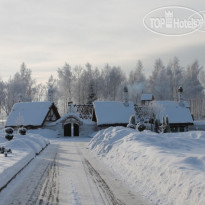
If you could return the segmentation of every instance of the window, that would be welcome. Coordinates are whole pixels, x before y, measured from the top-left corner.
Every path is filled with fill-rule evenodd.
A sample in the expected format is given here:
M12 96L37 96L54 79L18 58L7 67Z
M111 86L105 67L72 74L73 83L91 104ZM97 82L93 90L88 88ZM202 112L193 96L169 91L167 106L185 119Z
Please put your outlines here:
M178 127L171 127L170 130L171 128L171 132L178 132Z
M182 132L186 131L185 130L185 127L180 127L179 131Z

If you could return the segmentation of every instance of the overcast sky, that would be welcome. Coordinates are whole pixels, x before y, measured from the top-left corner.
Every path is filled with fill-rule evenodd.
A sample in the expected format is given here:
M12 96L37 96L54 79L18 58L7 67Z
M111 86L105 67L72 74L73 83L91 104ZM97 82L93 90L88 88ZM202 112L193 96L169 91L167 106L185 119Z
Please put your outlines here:
M170 1L166 0L149 1L127 0L105 0L101 1L93 0L9 0L0 0L0 77L5 80L18 71L23 61L32 70L33 76L39 82L45 82L51 74L56 75L57 68L63 66L65 62L69 63L72 67L78 64L85 65L88 61L95 67L102 67L107 63L121 67L125 72L134 68L138 59L142 60L147 75L149 75L155 59L161 57L165 64L176 55L180 60L182 65L185 66L198 59L200 64L205 66L205 33L198 31L188 35L175 37L165 36L153 33L146 29L143 24L143 19L146 14L154 9L164 6L175 5L188 7L197 11L205 10L205 4L204 0L195 1L187 0L174 0Z

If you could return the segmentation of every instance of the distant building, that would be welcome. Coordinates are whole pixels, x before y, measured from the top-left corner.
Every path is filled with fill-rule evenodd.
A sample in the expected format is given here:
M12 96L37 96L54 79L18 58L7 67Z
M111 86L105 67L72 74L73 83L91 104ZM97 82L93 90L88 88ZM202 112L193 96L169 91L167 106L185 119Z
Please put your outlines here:
M59 119L60 117L57 108L54 103L50 102L22 102L14 104L6 122L5 127L12 127L14 128L23 126L27 128L38 128L43 127L47 124L55 121Z
M150 102L154 100L154 96L151 94L142 94L141 97L141 105L149 105Z
M127 126L127 125L129 122L130 116L135 114L134 105L132 102L127 102L126 104L122 102L114 101L103 101L101 102L97 101L93 103L93 108L92 121L96 122L98 128L102 128L112 126Z
M168 118L171 131L172 132L181 132L188 131L189 126L192 125L193 125L193 119L187 102L165 101L154 101L149 105L152 107L155 114L155 118L158 119L162 124L162 119L167 116Z
M123 90L124 92L124 102L114 101L97 101L93 102L92 121L96 122L98 128L104 128L112 126L127 126L127 125L129 122L130 116L135 115L134 104L127 99L129 99L129 95L127 86L125 86Z

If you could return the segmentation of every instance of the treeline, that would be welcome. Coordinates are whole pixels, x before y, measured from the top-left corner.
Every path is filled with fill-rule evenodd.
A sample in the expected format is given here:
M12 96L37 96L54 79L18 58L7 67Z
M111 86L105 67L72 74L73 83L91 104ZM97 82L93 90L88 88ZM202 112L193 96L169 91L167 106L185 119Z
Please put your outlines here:
M76 66L72 67L67 63L62 67L57 69L57 76L56 80L51 74L46 84L38 84L36 80L32 78L32 71L23 63L21 66L20 71L15 74L6 82L0 81L0 99L1 111L3 111L7 114L9 113L14 103L21 101L41 101L48 100L47 92L49 87L52 87L54 94L54 100L62 114L67 111L67 103L71 101L77 104L85 104L90 103L95 100L108 100L112 101L119 100L123 100L123 89L126 84L128 88L130 100L136 103L140 103L140 98L142 93L152 93L156 100L178 100L177 89L181 85L184 90L184 99L193 102L196 113L201 113L197 118L203 117L203 108L199 105L197 105L197 99L201 99L199 101L203 101L205 84L205 73L197 61L185 67L181 66L177 57L175 57L165 66L160 58L156 60L153 66L152 72L150 76L145 76L143 65L140 59L137 63L136 67L132 69L128 75L119 67L107 65L100 69L95 67L88 63L84 66Z

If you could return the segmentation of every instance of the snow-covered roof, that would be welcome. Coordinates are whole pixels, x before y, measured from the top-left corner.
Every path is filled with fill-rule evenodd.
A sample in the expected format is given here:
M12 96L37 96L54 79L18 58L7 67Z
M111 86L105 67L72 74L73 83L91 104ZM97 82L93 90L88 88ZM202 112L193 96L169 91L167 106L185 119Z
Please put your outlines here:
M31 125L34 126L41 126L49 110L49 109L52 105L52 103L50 102L23 102L19 103L15 103L7 119L6 126L16 126L20 125L27 126Z
M56 121L49 124L48 126L50 126L61 123L67 119L70 118L75 118L78 122L79 120L79 123L83 124L83 120L81 119L77 113L68 113L66 114Z
M151 94L142 94L141 97L141 101L149 101L153 100L153 95Z
M189 108L187 108L187 103L183 103L181 106L180 103L175 101L154 101L153 100L152 105L154 108L156 116L160 121L161 122L162 122L162 118L168 116L169 122L171 124L192 124L193 122L193 121Z
M98 127L99 125L118 124L124 124L129 123L129 120L130 116L135 114L134 108L134 104L131 102L129 102L129 106L125 106L124 103L116 101L110 101L100 102L96 101L93 103Z
M49 123L49 124L46 125L48 126L52 126L66 121L67 119L72 118L76 119L82 126L83 122L83 121L79 116L76 110L76 109L72 103L69 105L68 111L65 115L58 119L57 121Z

